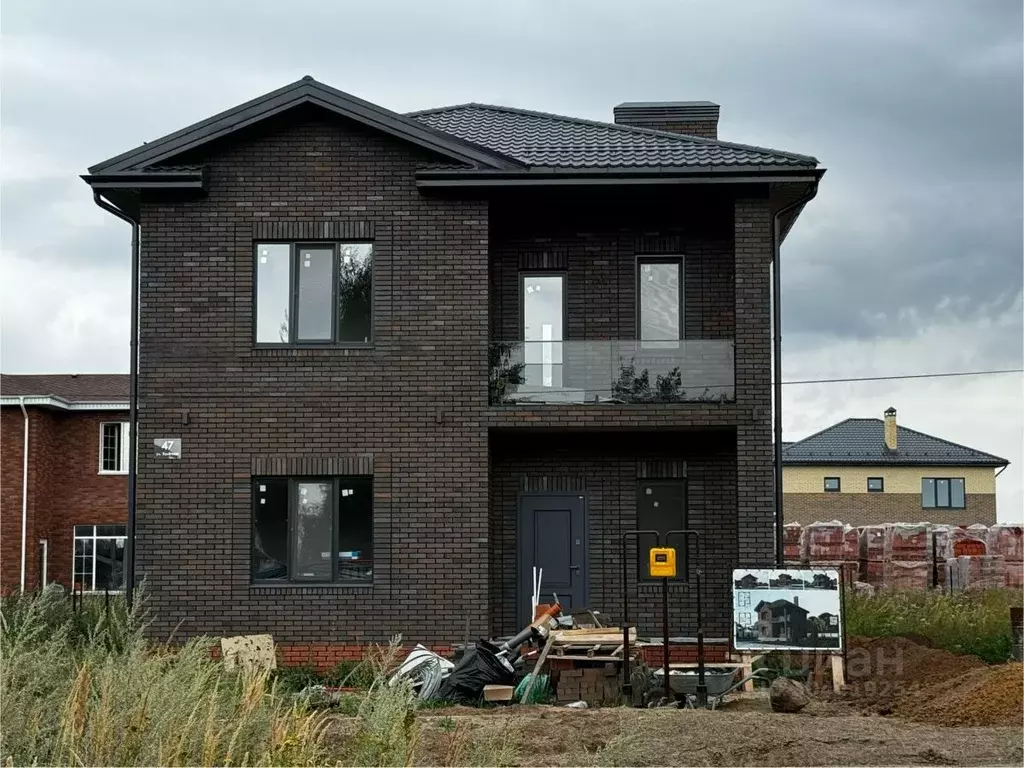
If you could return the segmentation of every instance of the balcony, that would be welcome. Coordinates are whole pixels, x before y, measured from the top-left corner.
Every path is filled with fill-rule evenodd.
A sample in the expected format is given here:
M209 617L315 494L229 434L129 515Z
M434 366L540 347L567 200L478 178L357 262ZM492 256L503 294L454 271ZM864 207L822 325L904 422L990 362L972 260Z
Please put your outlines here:
M523 404L653 404L699 402L732 402L735 398L734 375L734 341L728 340L655 341L618 340L493 342L489 345L489 401L492 406Z

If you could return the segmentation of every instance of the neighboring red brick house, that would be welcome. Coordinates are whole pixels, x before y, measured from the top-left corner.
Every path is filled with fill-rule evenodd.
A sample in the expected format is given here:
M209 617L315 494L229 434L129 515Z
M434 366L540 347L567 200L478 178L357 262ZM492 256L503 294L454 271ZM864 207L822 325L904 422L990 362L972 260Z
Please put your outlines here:
M122 587L127 509L128 375L79 374L75 375L3 375L0 379L0 416L2 420L2 475L0 479L0 590L4 593L54 582L70 587L79 582L87 590ZM22 531L23 509L25 514L24 578L22 574ZM25 433L28 429L27 495L23 481L26 472Z

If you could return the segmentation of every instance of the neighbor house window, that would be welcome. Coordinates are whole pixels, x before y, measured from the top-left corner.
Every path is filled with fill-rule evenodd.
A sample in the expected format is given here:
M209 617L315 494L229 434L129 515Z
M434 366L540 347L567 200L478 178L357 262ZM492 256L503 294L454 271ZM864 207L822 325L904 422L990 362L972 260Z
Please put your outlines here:
M261 243L256 245L255 339L258 344L370 344L372 336L372 294L373 246L369 243Z
M660 535L660 545L650 536L638 536L638 549L641 579L650 581L649 570L649 551L651 547L660 546L674 547L676 551L677 579L686 579L686 560L687 538L681 535L666 539L667 532L686 529L686 495L685 480L679 479L671 480L641 480L638 484L637 511L637 530L656 530Z
M840 492L841 485L839 477L824 477L824 491L832 493Z
M75 525L74 530L74 545L73 584L75 588L90 591L121 590L124 583L124 560L126 540L126 525Z
M99 472L104 473L127 473L130 441L130 422L107 422L100 425L100 463Z
M297 478L267 477L255 479L252 537L252 581L257 582L325 583L330 582L369 582L372 577L372 542L373 492L371 476L347 476L330 478Z
M965 478L922 478L922 508L949 508L960 509L965 508Z
M680 340L683 336L683 296L682 259L678 257L642 257L637 260L637 324L639 339L646 342L671 342Z
M867 480L867 492L884 492L884 481L882 477L869 477Z

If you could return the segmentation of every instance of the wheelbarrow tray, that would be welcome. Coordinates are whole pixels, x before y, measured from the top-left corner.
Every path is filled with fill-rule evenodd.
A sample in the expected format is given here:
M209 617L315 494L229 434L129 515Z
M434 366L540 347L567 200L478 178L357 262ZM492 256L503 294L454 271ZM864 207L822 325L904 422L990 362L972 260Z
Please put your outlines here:
M731 687L738 671L736 668L728 668L706 667L705 672L705 683L708 695L712 697L721 696ZM672 669L670 673L670 686L675 694L696 694L699 676L697 669ZM664 685L663 670L658 668L653 674L657 681L656 687L660 689Z

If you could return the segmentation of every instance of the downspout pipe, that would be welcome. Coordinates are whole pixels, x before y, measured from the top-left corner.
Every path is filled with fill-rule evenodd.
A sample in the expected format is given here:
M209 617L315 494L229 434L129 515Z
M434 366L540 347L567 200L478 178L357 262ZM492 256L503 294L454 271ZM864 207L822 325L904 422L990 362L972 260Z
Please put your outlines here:
M781 227L781 220L784 215L805 205L816 197L819 183L815 181L806 194L797 200L785 206L775 213L773 219L773 278L772 282L773 312L772 322L774 370L773 382L774 398L774 440L775 508L775 549L777 566L782 567L784 563L784 543L782 441L782 368L781 323L781 278L780 259L782 232Z
M19 404L24 420L23 435L23 461L22 484L21 527L21 539L20 590L21 594L25 592L26 580L27 534L28 471L29 463L29 417L25 405L25 396L21 395Z
M128 464L128 517L126 529L125 569L125 593L128 609L132 609L135 584L135 544L137 455L138 435L137 425L138 417L138 346L139 300L140 238L140 224L138 220L104 199L98 191L94 191L94 202L101 208L128 223L132 226L131 253L130 369L129 420L130 424Z

